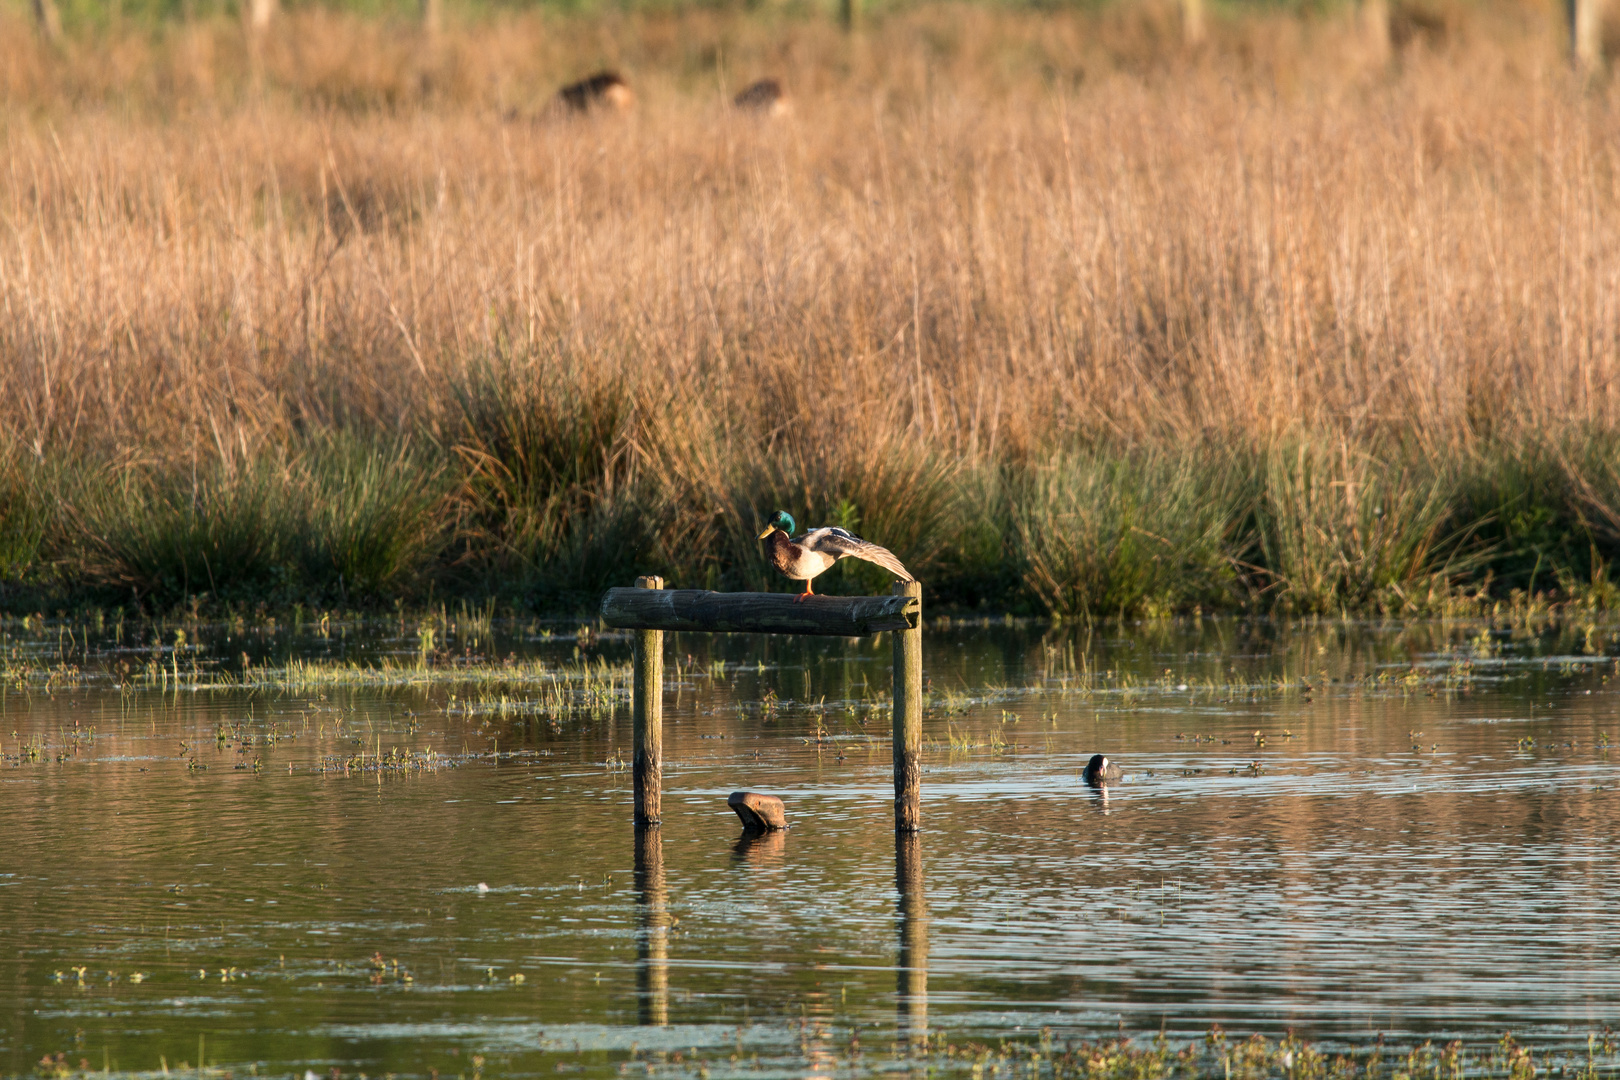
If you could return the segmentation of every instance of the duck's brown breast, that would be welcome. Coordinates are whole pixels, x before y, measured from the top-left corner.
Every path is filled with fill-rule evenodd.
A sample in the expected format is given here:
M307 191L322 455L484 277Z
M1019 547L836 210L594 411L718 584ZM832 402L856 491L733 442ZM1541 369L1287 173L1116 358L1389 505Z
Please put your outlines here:
M798 560L798 553L789 538L780 530L774 530L767 539L768 556L772 566L785 575L791 576Z

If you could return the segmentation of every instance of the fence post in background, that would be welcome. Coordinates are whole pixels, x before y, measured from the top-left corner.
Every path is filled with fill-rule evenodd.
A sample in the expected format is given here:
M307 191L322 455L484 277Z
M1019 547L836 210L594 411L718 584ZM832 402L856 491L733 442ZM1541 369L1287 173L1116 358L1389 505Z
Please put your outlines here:
M1373 62L1380 64L1387 63L1391 54L1390 15L1388 0L1362 0L1360 11L1362 27Z
M639 630L635 632L633 667L633 743L634 822L637 828L658 824L661 819L661 809L663 632L659 630ZM635 587L645 589L663 589L664 580L656 575L636 578Z
M1205 33L1204 11L1203 0L1181 0L1184 42L1190 45L1197 44L1203 40Z
M855 27L859 17L859 0L839 0L839 14L841 27L846 31L852 31Z
M1566 10L1569 21L1572 63L1577 70L1584 73L1596 73L1603 64L1602 50L1602 29L1604 0L1566 0Z
M920 827L920 761L922 698L922 643L921 582L896 582L892 593L918 598L919 604L915 628L894 631L893 658L893 762L895 797L895 827L898 832L916 832Z
M250 0L249 7L250 27L254 33L262 33L268 29L275 14L277 5L276 0Z
M62 30L60 16L54 0L33 0L32 6L37 28L42 37L51 43L60 40Z
M424 31L430 37L436 37L440 30L442 21L442 0L420 0L421 18Z

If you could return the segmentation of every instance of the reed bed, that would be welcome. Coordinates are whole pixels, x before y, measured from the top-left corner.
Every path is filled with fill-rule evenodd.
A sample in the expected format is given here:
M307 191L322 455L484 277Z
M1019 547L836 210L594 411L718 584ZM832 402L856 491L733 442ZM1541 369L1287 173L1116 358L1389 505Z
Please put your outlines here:
M427 38L408 24L310 10L289 14L258 40L227 19L86 32L46 47L0 12L0 305L0 604L22 610L88 595L146 605L487 595L534 608L586 606L597 589L652 571L681 586L776 587L752 538L770 510L850 527L895 549L940 601L1091 617L1214 608L1411 613L1490 605L1523 591L1608 603L1607 566L1620 547L1620 87L1570 75L1551 6L1395 7L1392 53L1348 11L1230 14L1200 47L1180 44L1171 11L1148 5L1052 11L952 5L886 12L851 37L819 18L772 11L489 15ZM556 86L605 63L623 69L639 95L632 113L566 117L550 104ZM784 80L794 112L769 119L730 107L730 93L760 74ZM829 592L884 588L883 577L859 566L827 575Z

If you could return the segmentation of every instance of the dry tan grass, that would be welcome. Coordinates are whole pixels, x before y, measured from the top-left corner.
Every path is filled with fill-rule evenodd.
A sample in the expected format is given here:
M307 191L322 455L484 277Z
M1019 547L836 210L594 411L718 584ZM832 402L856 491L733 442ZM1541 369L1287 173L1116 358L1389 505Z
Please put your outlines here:
M1620 95L1610 86L1578 87L1564 69L1552 11L1501 7L1430 13L1386 67L1361 42L1351 16L1262 15L1217 27L1204 49L1184 50L1168 12L1145 6L1088 15L942 7L888 17L852 41L820 23L713 13L567 20L514 16L449 30L430 46L409 27L313 12L289 17L256 49L233 23L207 23L44 48L6 22L0 64L0 425L37 452L241 455L311 423L420 427L454 443L464 366L493 357L561 372L583 384L628 382L638 406L633 451L700 484L724 459L781 453L862 461L898 451L1014 460L1073 440L1216 437L1256 444L1323 428L1361 438L1390 430L1450 447L1487 435L1620 418ZM626 72L638 94L634 115L560 119L545 108L557 86L606 64ZM793 117L771 122L729 107L730 95L760 75L780 77L796 99Z

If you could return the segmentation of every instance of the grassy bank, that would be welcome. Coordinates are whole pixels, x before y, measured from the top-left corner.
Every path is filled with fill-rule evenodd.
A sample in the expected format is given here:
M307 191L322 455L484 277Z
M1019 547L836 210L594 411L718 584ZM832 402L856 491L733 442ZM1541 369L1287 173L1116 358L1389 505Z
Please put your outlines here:
M371 605L448 596L491 598L513 607L553 611L588 608L603 588L655 571L677 586L786 589L764 563L752 534L774 506L790 506L807 520L843 522L902 550L937 603L1048 613L1067 618L1165 615L1194 610L1418 614L1485 612L1518 594L1605 608L1616 602L1607 567L1620 551L1620 479L1614 438L1596 435L1555 445L1495 446L1458 459L1299 441L1243 453L1219 446L1077 449L1022 463L964 463L925 458L890 471L844 474L734 464L700 488L651 469L615 477L604 446L597 466L565 483L518 454L320 440L228 469L38 459L15 451L8 462L8 513L1 537L6 608L16 611L80 602L169 608L186 604ZM886 590L881 570L851 563L827 576L823 592Z
M719 11L588 16L502 14L450 26L430 42L407 24L295 10L255 44L231 18L92 33L47 46L12 24L0 60L0 305L0 603L14 611L76 603L373 603L455 595L548 609L586 606L599 589L651 570L682 586L777 587L752 539L771 510L849 527L896 550L940 602L1087 617L1216 608L1413 613L1490 605L1521 590L1607 605L1606 569L1620 545L1620 88L1569 76L1552 6L1395 7L1394 52L1383 54L1352 11L1226 13L1199 47L1182 46L1168 7L1052 11L956 6L887 11L850 38L820 17ZM631 114L566 119L547 107L555 86L604 63L623 68L639 95ZM729 92L765 74L789 86L794 113L770 120L730 108ZM828 574L829 592L883 588L883 575L857 565Z

